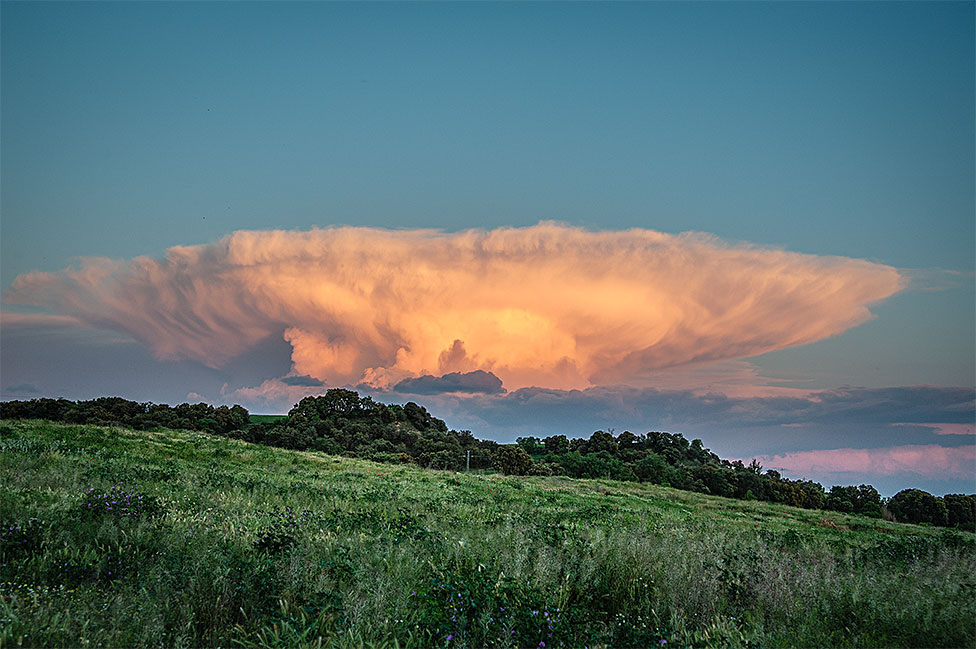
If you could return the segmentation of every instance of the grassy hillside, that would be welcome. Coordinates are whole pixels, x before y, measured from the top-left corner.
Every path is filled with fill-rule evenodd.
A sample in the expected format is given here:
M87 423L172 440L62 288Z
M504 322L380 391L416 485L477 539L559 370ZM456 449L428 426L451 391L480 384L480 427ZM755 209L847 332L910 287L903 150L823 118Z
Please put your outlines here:
M440 472L266 447L185 431L146 432L30 421L4 421L0 423L0 646L239 646L564 647L733 646L976 646L976 535L762 503L732 500L634 483Z

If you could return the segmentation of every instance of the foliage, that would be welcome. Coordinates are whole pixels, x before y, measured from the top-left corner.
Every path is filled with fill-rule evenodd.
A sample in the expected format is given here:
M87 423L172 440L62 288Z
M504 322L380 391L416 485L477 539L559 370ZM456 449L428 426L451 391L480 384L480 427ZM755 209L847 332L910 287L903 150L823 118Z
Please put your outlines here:
M75 402L64 399L43 398L26 401L12 401L0 402L0 419L43 419L71 423L105 425L115 424L127 426L139 430L149 430L161 428L197 430L226 435L246 427L250 421L248 411L239 405L214 407L204 403L192 404L184 403L172 408L168 404L139 403L116 397L104 397L91 400Z
M833 486L825 498L824 509L850 513L854 513L877 518L881 517L881 496L872 486L863 484L857 487L851 486L844 487L840 486Z
M519 437L516 440L516 444L525 450L528 454L533 455L545 452L546 448L545 446L539 438L531 436Z
M22 558L32 555L40 549L43 532L42 522L36 518L31 518L23 522L16 520L0 520L0 550L4 557Z
M948 525L948 513L944 500L922 490L914 489L907 489L899 492L887 503L887 508L899 521L914 523L928 523L934 525L944 526Z
M976 495L952 494L947 494L942 497L947 510L948 522L949 526L973 532L976 532Z
M786 479L774 470L763 471L759 462L724 461L705 447L700 439L690 440L677 433L651 432L639 435L626 431L614 436L612 432L596 431L586 438L520 436L513 447L475 438L469 430L455 431L416 403L383 404L348 389L329 389L323 395L304 398L284 416L250 416L241 406L215 408L206 404L141 404L114 397L81 402L47 399L0 403L0 415L12 418L38 418L69 422L125 425L142 430L164 427L199 430L249 442L295 450L310 450L395 464L411 463L428 469L457 470L468 467L477 470L497 469L507 474L602 479L650 483L706 494L882 518L883 504L879 493L871 485L833 486L828 493L815 481ZM976 524L976 498L958 494L939 505L930 500L919 506L896 502L892 511L907 507L898 520L973 530Z
M523 447L500 446L495 452L494 458L496 467L503 473L507 475L526 475L533 466L533 460Z

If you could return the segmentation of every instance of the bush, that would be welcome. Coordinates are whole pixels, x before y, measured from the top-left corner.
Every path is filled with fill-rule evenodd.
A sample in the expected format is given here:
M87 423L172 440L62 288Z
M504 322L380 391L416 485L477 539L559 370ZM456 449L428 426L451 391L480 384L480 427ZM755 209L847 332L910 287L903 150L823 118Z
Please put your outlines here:
M290 507L286 507L282 510L261 512L257 515L265 522L254 544L256 550L270 554L275 554L289 549L296 543L298 531L307 525L311 515L309 511L296 512Z
M496 467L506 475L526 475L532 467L533 461L530 455L521 447L501 446L495 452L494 461Z
M540 462L536 463L534 462L528 471L528 475L539 476L551 476L555 475L559 468L558 465L548 462Z

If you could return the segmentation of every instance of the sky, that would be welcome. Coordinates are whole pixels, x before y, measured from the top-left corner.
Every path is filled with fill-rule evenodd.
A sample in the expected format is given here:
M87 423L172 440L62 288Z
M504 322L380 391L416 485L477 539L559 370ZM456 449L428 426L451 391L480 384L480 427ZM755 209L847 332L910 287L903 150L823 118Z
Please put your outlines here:
M506 443L522 435L588 437L594 430L680 432L727 458L754 458L788 476L832 484L872 484L887 496L910 486L941 493L976 492L976 382L974 10L973 2L767 3L3 3L0 11L0 398L120 396L140 401L238 403L257 413L283 413L304 396L347 386L387 403L417 401L452 427Z

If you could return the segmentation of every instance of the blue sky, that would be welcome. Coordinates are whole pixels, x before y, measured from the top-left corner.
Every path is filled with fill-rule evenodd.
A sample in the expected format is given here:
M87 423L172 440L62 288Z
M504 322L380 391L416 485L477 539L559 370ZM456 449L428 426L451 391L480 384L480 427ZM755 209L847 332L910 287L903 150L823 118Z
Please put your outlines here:
M25 273L83 266L82 258L162 258L171 246L210 245L236 230L291 230L347 225L397 229L488 230L554 221L593 232L639 228L671 234L707 232L727 244L858 259L896 268L909 286L868 306L875 318L804 344L740 358L765 386L812 390L930 386L973 389L974 371L974 7L972 3L367 3L2 3L0 266L5 314L79 317L66 300L34 307L10 296L14 280ZM215 367L192 357L159 361L159 349L118 323L53 324L7 318L1 338L3 399L58 394L78 398L111 393L158 401L225 398L296 371L291 346L278 335ZM727 454L783 454L796 437L727 433L746 425L727 414L673 419ZM510 435L508 423L475 417L475 402L454 397L441 414L485 437ZM907 442L902 421L877 421L878 430L848 442L854 448ZM660 390L693 390L699 367L689 375L658 375ZM654 416L634 415L601 427L655 427ZM972 444L971 434L916 439L921 444ZM804 439L833 439L824 422ZM971 474L953 483L972 492Z

